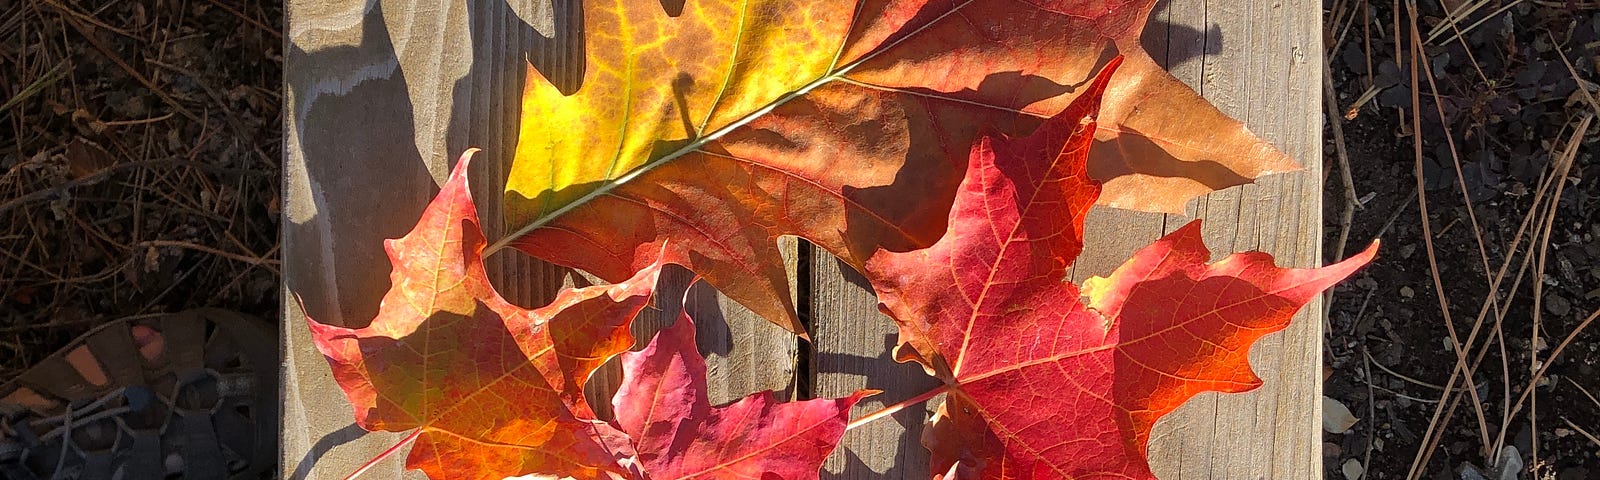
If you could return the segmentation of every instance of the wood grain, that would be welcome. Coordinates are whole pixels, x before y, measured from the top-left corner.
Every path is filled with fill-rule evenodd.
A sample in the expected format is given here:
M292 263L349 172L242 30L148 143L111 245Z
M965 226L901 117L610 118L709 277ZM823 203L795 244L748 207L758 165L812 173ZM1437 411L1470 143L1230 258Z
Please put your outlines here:
M303 310L323 322L358 326L374 316L390 270L380 242L408 231L460 152L470 145L485 149L473 173L474 190L490 239L500 234L499 192L514 143L525 61L564 91L574 91L583 70L582 20L576 0L473 0L441 3L418 0L287 1L285 221L284 411L281 462L285 478L341 478L400 437L360 431L302 323ZM1145 48L1204 96L1306 165L1306 170L1205 196L1181 216L1096 209L1089 217L1089 248L1073 268L1074 281L1109 272L1138 248L1194 218L1206 219L1205 239L1216 254L1255 249L1275 254L1283 266L1315 266L1320 250L1320 67L1320 5L1309 0L1238 2L1227 0L1173 0L1159 4L1145 33ZM673 319L686 297L708 359L712 402L722 403L768 388L793 398L841 396L865 387L885 391L857 406L857 416L925 391L934 384L919 368L890 360L895 331L863 280L824 252L785 238L791 280L817 343L803 347L786 333L700 284L684 295L692 275L678 268L667 273L657 303L634 328L641 341ZM1283 334L1268 337L1252 350L1252 364L1268 386L1246 395L1202 395L1156 425L1150 452L1157 475L1165 479L1228 478L1321 479L1318 420L1321 334L1314 301ZM927 409L912 409L850 432L824 468L824 478L928 478L927 454L918 441ZM509 299L523 306L541 305L560 287L585 280L562 269L509 252L489 258L492 280ZM597 408L619 379L613 364L590 383ZM380 465L371 478L422 478L402 469L403 452Z
M811 256L811 281L810 310L815 341L811 355L812 396L819 398L842 397L861 389L882 390L880 394L864 399L853 410L852 417L859 417L930 390L939 384L917 365L896 363L890 353L897 340L897 329L892 321L877 309L877 299L864 277L831 255L818 249ZM881 419L847 432L840 446L824 465L825 477L843 479L929 479L929 454L920 441L923 425L943 398L937 398L919 408L907 408L886 419Z
M1157 215L1118 211L1093 212L1086 234L1103 242L1091 243L1074 272L1074 280L1106 274L1138 247L1197 218L1204 220L1204 237L1215 259L1236 251L1259 250L1273 254L1280 266L1318 266L1321 246L1321 106L1314 95L1321 86L1320 6L1312 1L1238 2L1223 0L1173 0L1153 16L1143 43L1155 58L1226 113L1244 122L1251 130L1302 163L1304 171L1267 177L1255 184L1219 191L1197 200L1184 215ZM1151 464L1158 477L1165 479L1234 478L1321 479L1319 412L1321 343L1320 300L1315 300L1300 312L1285 332L1266 337L1251 350L1251 365L1267 385L1247 394L1202 394L1156 424L1150 446Z

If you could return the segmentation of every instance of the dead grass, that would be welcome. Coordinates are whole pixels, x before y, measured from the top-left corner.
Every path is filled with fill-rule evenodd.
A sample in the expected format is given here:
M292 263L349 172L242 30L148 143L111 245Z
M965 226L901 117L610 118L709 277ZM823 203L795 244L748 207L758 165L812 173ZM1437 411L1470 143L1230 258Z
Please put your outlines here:
M1337 170L1353 170L1357 178L1329 185L1330 212L1339 212L1335 252L1354 231L1372 230L1377 216L1350 218L1384 184L1388 198L1398 199L1397 182L1413 192L1402 201L1385 201L1394 211L1377 231L1393 248L1371 270L1388 269L1370 277L1355 322L1331 322L1334 338L1356 334L1360 339L1332 341L1360 348L1330 353L1337 377L1340 364L1359 383L1354 390L1331 381L1329 396L1364 399L1369 421L1353 436L1366 447L1349 450L1373 478L1454 478L1469 464L1484 465L1514 444L1533 478L1585 478L1597 471L1582 439L1600 413L1600 401L1571 402L1583 388L1571 379L1592 377L1597 338L1593 300L1600 297L1591 278L1576 274L1572 261L1600 251L1589 233L1600 229L1586 207L1595 197L1592 183L1600 102L1594 101L1596 49L1589 12L1600 7L1592 3L1480 0L1411 3L1388 0L1336 0L1325 24L1334 91L1327 113L1334 130ZM1393 144L1394 155L1377 159L1346 151L1346 142ZM1373 137L1372 124L1389 125L1393 138ZM1363 172L1364 167L1402 175L1401 182ZM1372 317L1380 317L1386 337L1371 335ZM1372 297L1380 289L1401 291L1402 298ZM1345 316L1355 308L1348 297L1340 308ZM1579 388L1556 388L1561 377ZM1501 180L1488 180L1479 172L1493 172Z
M79 333L108 320L210 305L269 316L276 306L281 119L281 37L274 27L282 21L280 2L190 0L92 1L40 0L0 5L0 255L0 378L9 378Z

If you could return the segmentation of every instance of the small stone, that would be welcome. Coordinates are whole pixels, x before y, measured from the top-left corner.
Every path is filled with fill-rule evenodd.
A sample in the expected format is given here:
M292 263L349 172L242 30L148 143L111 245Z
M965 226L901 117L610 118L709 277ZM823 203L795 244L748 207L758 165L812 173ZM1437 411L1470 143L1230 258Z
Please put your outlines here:
M1342 455L1342 448L1337 444L1329 442L1324 442L1322 445L1322 450L1324 458L1337 458Z
M1353 458L1348 460L1342 465L1341 470L1346 480L1359 480L1364 475L1364 468L1359 460Z
M1322 417L1323 427L1326 432L1334 434L1342 434L1347 432L1358 420L1344 404L1332 398L1323 396Z
M1523 470L1525 465L1517 448L1513 446L1506 446L1501 452L1497 468L1499 480L1518 480L1520 474Z
M1571 304L1567 299L1560 295L1552 292L1546 295L1543 301L1546 311L1553 315L1560 316L1566 316L1571 310Z
M164 456L163 463L167 476L184 472L185 468L185 463L183 458L179 453L175 452Z
M1404 298L1414 298L1415 292L1413 288L1406 286L1402 286L1399 291L1400 295Z
M1366 290L1372 290L1377 288L1377 281L1369 277L1363 277L1355 280L1355 285L1361 289ZM1596 267L1594 275L1598 278L1600 278L1600 267Z

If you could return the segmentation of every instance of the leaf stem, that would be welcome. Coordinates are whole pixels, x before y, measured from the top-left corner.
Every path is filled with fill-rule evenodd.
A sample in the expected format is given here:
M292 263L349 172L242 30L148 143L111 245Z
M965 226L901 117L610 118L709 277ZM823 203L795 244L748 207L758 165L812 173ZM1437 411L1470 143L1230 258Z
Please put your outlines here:
M402 448L411 444L419 437L422 432L423 428L417 428L394 445L385 450L369 461L345 478L345 480L353 480L369 470L378 463L397 452Z
M949 387L947 384L943 384L938 387L919 395L903 401L887 406L880 410L870 413L851 422L846 426L846 431L856 428L876 420L880 418L889 416L909 406L919 404L947 391Z

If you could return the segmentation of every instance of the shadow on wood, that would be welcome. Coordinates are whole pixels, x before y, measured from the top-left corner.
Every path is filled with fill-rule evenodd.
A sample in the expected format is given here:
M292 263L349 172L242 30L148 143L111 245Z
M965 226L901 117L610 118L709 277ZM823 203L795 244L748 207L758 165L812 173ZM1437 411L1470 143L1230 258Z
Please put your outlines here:
M284 349L285 353L284 434L280 460L290 478L341 477L397 440L393 434L356 434L350 422L351 409L329 377L326 361L312 348L296 295L315 319L340 326L363 326L373 318L388 284L389 263L381 241L402 236L411 228L457 156L470 145L485 149L473 173L474 192L489 239L501 231L499 203L503 167L510 161L520 114L520 91L530 61L561 88L576 91L582 71L581 21L574 1L552 4L550 35L543 35L500 0L479 0L441 4L411 0L291 1L285 74L287 115L286 161ZM507 299L522 306L543 305L562 284L564 270L519 255L505 254L487 259L490 276ZM380 476L400 478L403 453L380 464Z

